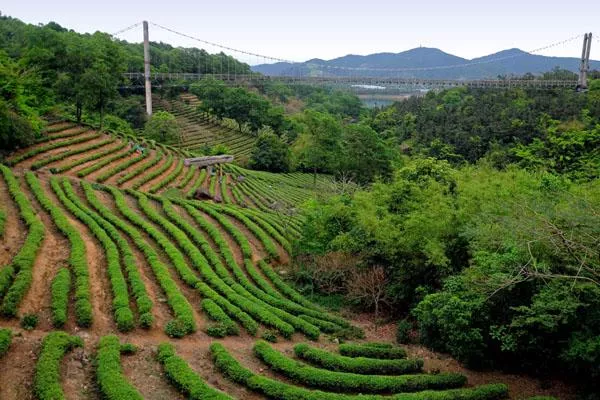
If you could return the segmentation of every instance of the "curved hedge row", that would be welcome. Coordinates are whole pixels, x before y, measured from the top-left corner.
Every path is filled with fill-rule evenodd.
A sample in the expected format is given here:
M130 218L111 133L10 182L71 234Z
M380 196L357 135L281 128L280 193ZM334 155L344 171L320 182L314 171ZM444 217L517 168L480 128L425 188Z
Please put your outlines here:
M454 389L443 391L426 391L414 393L403 393L390 396L372 395L355 395L325 392L317 390L310 390L303 387L298 387L263 376L255 374L241 365L237 360L230 355L221 343L212 343L210 348L215 366L231 380L245 386L254 391L262 394L269 398L279 400L500 400L508 397L508 389L506 385L500 384L494 384L464 389Z
M232 201L229 194L227 190L227 175L223 173L220 182L220 190L222 199L225 204L232 204Z
M275 257L279 257L277 249L273 244L271 240L271 237L276 239L282 246L289 255L293 252L289 241L285 238L274 228L269 224L261 220L255 220L236 210L234 208L225 206L226 207L218 207L219 210L235 218L240 221L254 233L261 241L271 256ZM273 255L269 249L270 246L275 251L276 255Z
M218 179L218 174L217 172L213 170L210 175L209 190L210 195L213 197L215 197L217 193L216 192L216 186Z
M82 178L110 164L131 154L132 154L133 150L128 148L126 151L116 153L113 155L100 161L89 166L77 172L77 177Z
M77 126L75 123L67 122L56 122L58 123L53 123L47 126L42 132L47 135L40 138L35 141L38 142L42 142L50 140L56 137L65 137L60 134L54 135L50 135L57 132L63 132L74 128ZM70 132L63 133L68 136L75 134ZM85 132L88 128L83 128Z
M216 268L219 279L214 275L214 271L207 265L203 265L199 267L208 281L227 297L237 303L236 296L231 289L239 295L249 300L254 301L257 307L260 307L305 333L312 339L317 339L320 334L319 329L307 321L300 319L289 313L272 305L280 305L281 301L273 298L263 292L249 281L234 261L230 259L230 264L235 276L241 285L236 284L227 271L221 263L218 256L204 238L193 228L178 215L174 211L169 201L163 199L163 207L167 216L181 227L185 232L205 253L212 263ZM172 232L174 236L178 232ZM167 227L164 223L160 225ZM202 263L206 263L205 259Z
M294 381L309 386L343 392L377 393L386 392L390 393L407 392L412 392L430 389L446 389L457 388L465 385L467 380L465 376L460 374L412 375L387 376L375 375L364 375L342 372L336 372L309 366L287 357L275 350L265 341L258 341L254 347L254 353L273 370L280 372Z
M206 178L207 173L206 169L201 169L199 175L191 187L186 194L186 197L193 197L196 191L203 183Z
M357 373L362 374L385 375L414 373L422 370L423 364L423 359L413 359L407 360L403 359L387 360L376 359L360 357L354 358L337 355L322 349L312 347L306 344L299 344L293 347L296 356L311 363L332 371Z
M122 258L122 264L127 274L130 289L135 299L138 313L140 326L144 328L150 328L153 322L153 317L152 313L153 303L147 292L142 278L137 268L137 261L127 241L112 224L101 216L84 205L80 199L75 193L70 183L67 179L63 179L63 188L66 195L73 203L89 216L104 229L111 239L116 243ZM81 182L85 191L85 182Z
M0 328L0 358L2 358L8 351L10 347L12 340L12 332L10 329L6 328Z
M252 191L245 185L245 181L235 186L255 204L257 208L261 210L261 211L270 212L272 211L270 207L266 204L264 199L259 199L256 194Z
M90 298L90 286L85 244L78 231L71 225L66 217L63 213L45 194L38 180L33 173L27 172L25 177L35 197L41 205L50 215L58 229L69 241L71 246L69 260L69 264L75 277L75 307L77 324L83 327L87 327L91 325L93 320L92 308Z
M185 297L181 293L178 286L171 276L167 268L160 260L158 255L151 245L149 245L138 231L117 217L107 208L102 205L93 194L92 186L87 186L86 195L91 204L95 207L102 216L128 234L140 249L145 256L166 296L169 304L174 312L175 320L170 321L165 328L167 334L174 337L181 337L196 331L196 324L193 314L193 309ZM115 188L108 188L115 199L115 203L120 212L130 221L135 225L142 229L156 240L158 231L137 214L130 209L127 205L123 194Z
M117 185L121 185L126 182L143 173L147 170L151 168L161 161L163 156L161 152L157 152L156 156L149 160L148 162L144 163L117 180Z
M304 307L312 309L318 312L324 312L324 310L311 302L286 283L283 280L271 267L269 264L262 260L259 260L258 264L261 270L279 291L295 302L304 306ZM341 318L338 318L339 321L331 321L343 327L350 327L349 323Z
M113 176L135 164L141 161L147 157L143 152L135 157L129 159L122 162L111 168L97 177L96 176L96 181L100 182L104 182Z
M146 174L142 176L130 186L134 189L137 189L146 183L159 176L169 169L173 162L173 156L170 152L165 163L154 170L150 171Z
M184 189L192 179L197 169L193 166L190 166L184 177L181 181L176 187L179 189Z
M100 390L107 400L143 400L143 396L138 392L136 388L129 383L123 373L120 360L121 348L119 338L115 335L109 335L103 337L99 340L96 363L97 364L96 375Z
M260 240L266 251L269 256L277 260L279 259L279 252L277 249L270 236L265 233L261 228L244 215L226 207L221 207L217 208L201 202L195 202L194 205L219 221L223 226L227 225L231 225L234 229L226 227L227 230L235 237L242 233L216 210L222 211L230 215L239 221Z
M89 145L78 149L74 149L61 153L48 157L44 158L33 163L30 168L33 170L36 170L45 166L53 162L59 161L71 156L91 151L112 143L116 140L111 138L112 139L107 139L100 142Z
M113 148L110 148L103 151L94 153L80 159L74 160L62 166L50 168L50 173L57 174L62 173L71 169L75 167L86 163L92 161L94 161L119 151L126 147L126 143L120 143L119 145Z
M221 307L217 305L214 301L208 298L201 301L201 307L203 310L209 317L211 319L218 322L224 326L228 335L239 335L239 329L236 323L223 311Z
M407 357L407 353L403 348L397 347L384 347L365 344L339 344L339 351L343 356L354 357L363 357L379 359L402 359Z
M147 197L139 192L131 192L131 194L137 197L140 207L147 217L167 231L174 240L184 251L188 256L194 266L209 283L213 287L223 294L227 299L247 313L261 322L278 330L286 337L290 337L294 331L294 327L269 311L265 309L251 300L239 294L221 280L210 267L206 259L194 245L185 233L160 215L154 208L149 205ZM174 249L166 252L169 256L173 255L172 259L175 264L181 264L182 268L187 267L181 253L173 247ZM197 283L201 281L194 275L195 282L191 283L192 287L197 287ZM166 245L171 243L165 238Z
M43 340L41 352L36 365L33 386L35 394L39 400L60 400L65 398L62 388L60 376L60 363L65 354L73 348L83 346L83 342L81 338L76 336L71 336L64 332L60 331L55 331L48 334Z
M26 152L7 161L7 165L12 166L16 165L20 162L39 154L55 149L66 146L74 145L95 139L103 135L102 134L96 133L90 136L78 137L71 139L63 141L48 144L44 146L35 147Z
M233 400L233 398L224 393L217 390L207 385L190 367L187 362L176 355L173 345L166 343L161 343L158 348L158 360L163 366L166 375L174 384L182 392L190 399L195 400Z
M243 207L247 207L248 205L244 199L243 200L243 195L241 194L237 184L229 186L231 187L231 191L233 195L235 201L239 206Z
M53 190L61 203L79 220L86 225L102 246L106 255L107 271L113 294L112 309L114 314L114 318L118 329L123 332L129 331L134 328L134 317L129 305L129 296L126 282L121 269L120 254L116 245L103 228L92 218L87 213L81 209L67 197L60 185L57 177L52 177L50 183Z
M183 169L184 165L184 160L180 159L175 169L166 177L162 180L158 182L150 188L149 193L155 193L176 179L181 173Z
M37 216L28 199L22 191L19 183L9 168L0 164L0 169L7 185L8 191L18 207L21 217L28 229L24 243L18 252L11 261L11 263L0 270L0 297L4 296L0 310L3 315L10 316L16 316L19 304L30 287L32 279L32 271L35 260L45 235L45 229L43 224Z
M62 328L66 322L67 318L68 310L69 295L71 287L71 279L70 272L67 268L63 267L58 270L58 271L51 283L51 299L52 321L54 327L58 328Z

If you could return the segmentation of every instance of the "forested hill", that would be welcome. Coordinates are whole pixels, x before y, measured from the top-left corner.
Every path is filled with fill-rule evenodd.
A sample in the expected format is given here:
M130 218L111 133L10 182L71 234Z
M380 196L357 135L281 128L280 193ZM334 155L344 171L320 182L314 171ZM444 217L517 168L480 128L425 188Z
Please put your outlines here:
M66 71L69 63L74 64L73 59L81 59L81 53L88 55L95 55L94 51L102 51L102 46L110 47L112 52L112 58L117 58L118 65L110 71L117 72L142 72L144 67L143 60L143 49L141 43L129 43L125 41L113 41L111 36L105 33L99 32L92 34L81 34L52 22L45 25L28 24L18 19L0 15L0 48L12 59L23 58L27 64L35 65L40 71ZM151 66L153 70L161 72L208 73L215 72L218 66L226 64L238 73L246 73L250 71L249 66L226 54L210 54L203 49L175 47L164 43L151 42ZM107 44L112 41L112 45Z
M254 71L269 75L281 75L302 73L304 75L316 75L324 73L332 75L345 75L347 71L335 68L343 67L348 68L361 68L365 70L353 71L353 75L378 76L397 76L407 78L464 79L476 79L495 78L499 76L522 75L527 73L540 74L550 71L556 68L576 72L579 67L579 59L575 57L550 57L528 53L519 49L510 49L471 60L452 55L435 48L421 47L398 53L381 53L366 55L349 55L329 60L312 59L302 63L293 64L289 63L264 64L251 67ZM456 67L419 71L375 71L381 69L428 68L454 65ZM590 61L590 68L595 69L600 69L600 61ZM467 66L459 66L464 64L472 64Z

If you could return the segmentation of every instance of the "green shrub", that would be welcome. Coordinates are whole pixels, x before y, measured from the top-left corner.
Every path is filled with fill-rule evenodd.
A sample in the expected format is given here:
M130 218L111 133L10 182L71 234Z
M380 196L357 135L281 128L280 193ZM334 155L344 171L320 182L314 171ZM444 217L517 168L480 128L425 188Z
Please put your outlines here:
M90 145L74 149L59 153L51 156L45 157L33 163L30 168L33 170L39 169L51 163L62 160L71 156L88 152L99 148L107 145L114 142L114 139L108 139L95 143L90 144Z
M145 256L167 298L168 303L177 319L166 324L165 330L172 335L180 335L182 326L187 330L186 334L194 332L196 328L192 307L180 291L178 285L172 278L168 268L161 262L158 254L152 246L148 244L139 231L118 217L98 200L90 183L81 182L88 201L100 214L104 218L112 224L127 233ZM122 193L111 187L110 191L113 195L118 209L125 217L154 237L159 239L160 243L166 240L157 230L129 208ZM184 273L186 277L190 277L197 280L190 271L188 272L178 270L180 274Z
M10 329L6 328L0 328L0 358L2 358L8 351L12 341L12 332Z
M99 134L94 134L87 136L77 137L63 141L55 142L42 146L35 147L26 152L8 160L7 163L9 166L13 166L27 159L39 154L55 149L62 147L69 146L93 140L103 135Z
M51 285L51 298L52 320L53 326L57 328L62 328L66 322L67 319L69 296L71 285L71 279L70 272L66 267L61 267L54 278Z
M261 338L267 341L272 343L276 343L278 341L276 333L270 330L265 330L261 336Z
M78 336L71 336L64 332L60 331L55 331L48 334L42 342L41 352L36 365L33 386L35 394L39 400L60 400L65 398L62 389L60 378L60 363L66 352L70 351L73 347L83 347L83 341Z
M160 162L163 156L161 152L157 152L155 156L132 171L131 171L122 177L117 180L117 184L120 185L134 178L148 170Z
M130 149L125 151L115 153L111 156L95 163L77 172L77 176L80 178L86 177L88 175L94 172L99 170L104 167L131 154L134 150Z
M113 176L146 158L146 154L143 153L124 161L109 169L103 173L97 176L95 180L98 182L104 182Z
M165 229L176 243L180 245L191 261L194 267L199 270L204 279L213 287L225 296L225 298L259 321L278 330L286 337L290 337L294 332L294 326L275 315L279 310L268 309L256 299L239 294L241 287L235 285L228 285L220 279L210 267L206 259L184 232L164 218L150 205L147 197L139 192L127 191L137 197L139 206L149 219ZM188 268L182 255L165 236L156 232L159 244L164 247L167 254L172 260L176 269L186 271L184 280L193 287L200 288L202 283Z
M202 169L199 175L190 188L186 194L187 197L193 197L196 191L202 184L206 178L207 173L206 169Z
M355 358L342 356L304 344L299 344L294 347L295 353L298 357L318 366L333 371L348 372L362 374L389 375L395 375L413 373L421 371L423 366L423 359L415 359L406 360L402 359L386 360L359 357Z
M410 343L411 339L412 323L408 319L404 319L399 321L397 325L396 337L396 341L401 344L406 344Z
M28 229L27 235L21 248L11 261L11 263L0 270L0 297L4 296L2 303L0 307L0 311L3 315L13 317L17 315L18 307L21 301L29 289L32 279L32 269L45 234L45 229L43 224L37 216L28 199L21 190L20 185L10 169L0 164L0 169L8 188L9 193L17 205L20 213L21 217Z
M186 362L175 354L174 347L168 343L161 343L158 348L158 360L163 366L165 373L178 389L191 399L199 399L223 400L232 399L231 397L207 385L189 366Z
M380 359L399 359L406 358L407 355L404 349L397 347L384 347L366 344L341 344L338 349L342 355L350 357L364 357Z
M115 321L118 329L122 332L129 331L135 327L133 313L129 306L129 298L126 281L122 273L120 255L119 251L115 243L102 227L89 215L83 210L78 207L65 193L61 186L57 177L51 177L50 182L51 186L56 195L59 200L73 215L87 226L100 243L105 251L109 281L111 285L113 297L112 306ZM63 181L68 181L65 177Z
M342 394L318 391L295 386L263 376L257 375L245 368L234 358L230 355L221 343L212 343L210 348L215 366L231 380L244 386L269 398L284 400L496 400L508 398L508 389L506 385L500 384L485 385L473 388L463 389L456 389L441 391L427 391L415 393L405 393L388 396L362 394L358 395Z
M155 193L176 179L182 171L184 166L184 160L180 159L178 163L176 168L166 177L152 186L149 191L151 193Z
M137 267L137 261L127 241L115 227L101 216L84 205L80 198L76 195L69 181L65 179L62 181L65 194L68 198L84 212L86 213L103 228L113 241L114 240L122 256L122 263L127 274L131 291L136 300L137 310L139 317L139 325L143 328L151 328L153 321L153 317L152 313L153 303L146 290L145 284Z
M169 169L174 162L172 153L169 153L166 162L164 163L156 169L148 171L145 175L143 175L132 184L131 187L133 189L137 189L141 187L141 186L159 176Z
M192 179L196 170L197 170L197 167L191 166L187 167L187 171L184 177L181 181L177 186L178 189L184 189Z
M222 324L215 324L208 326L206 329L206 334L209 336L217 338L222 338L228 335L228 331L226 327Z
M254 353L269 366L272 370L280 372L291 379L301 384L324 389L342 392L357 392L366 393L389 392L393 393L404 392L412 392L430 389L434 390L457 388L465 385L467 380L465 376L460 374L416 375L383 376L375 375L363 375L341 372L335 372L309 366L287 357L275 350L266 342L258 341L254 347Z
M239 329L236 323L224 312L222 308L217 305L214 301L208 298L209 299L203 299L201 303L202 308L212 320L216 321L220 323L219 325L225 329L227 335L239 335Z
M66 164L56 167L50 168L50 172L54 174L58 174L63 173L71 169L83 164L93 161L97 160L104 157L115 153L126 147L126 143L124 142L117 145L116 147L112 147L102 151L93 153L85 157L80 158L72 161Z
M135 400L137 399L142 400L143 396L138 392L136 388L129 383L123 373L120 360L120 357L123 347L130 350L136 346L121 346L119 339L116 335L109 335L101 338L98 345L96 375L98 384L102 393L107 400Z
M70 248L69 263L75 278L75 309L77 324L83 327L87 327L91 326L93 319L92 308L90 298L90 287L85 245L78 230L73 227L63 213L45 194L37 178L30 172L25 174L26 180L30 187L33 194L44 209L49 213L60 232L70 241Z
M35 314L24 314L20 322L21 327L26 330L32 330L36 328L38 324L39 320L39 317Z
M136 354L138 350L137 346L136 346L133 344L130 343L120 344L120 353L124 355L129 355Z

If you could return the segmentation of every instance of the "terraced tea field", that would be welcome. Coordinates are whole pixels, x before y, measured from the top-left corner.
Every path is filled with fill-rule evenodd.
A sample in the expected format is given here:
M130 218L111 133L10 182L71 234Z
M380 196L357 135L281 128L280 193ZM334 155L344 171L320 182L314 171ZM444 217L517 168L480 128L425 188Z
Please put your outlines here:
M211 147L217 144L224 144L229 150L229 154L234 155L238 159L247 159L250 155L253 146L256 140L254 136L221 125L210 116L197 110L199 101L194 95L187 95L183 95L181 99L168 101L155 97L153 101L156 110L162 110L167 111L175 115L180 126L182 134L179 142L173 144L190 151L199 150L205 147Z
M234 166L211 170L184 167L182 151L146 141L144 153L135 151L133 139L107 135L67 123L51 124L43 141L10 156L0 168L0 220L2 247L0 258L0 399L234 399L498 399L509 396L507 385L496 382L496 375L479 375L471 382L463 372L447 371L413 351L383 343L371 343L372 332L365 333L353 320L328 311L310 302L279 275L291 257L292 241L300 233L302 216L292 210L314 194L312 175L300 174L279 175L250 171ZM194 200L190 195L202 187L219 202ZM332 337L351 336L351 343L337 346ZM328 177L318 177L319 189L332 185Z

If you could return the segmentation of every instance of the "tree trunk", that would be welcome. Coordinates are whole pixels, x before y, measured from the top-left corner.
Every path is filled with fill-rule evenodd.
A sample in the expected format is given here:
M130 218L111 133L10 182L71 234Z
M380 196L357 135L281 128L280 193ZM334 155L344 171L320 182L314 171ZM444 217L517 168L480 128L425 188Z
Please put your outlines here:
M81 123L82 112L82 108L81 104L77 103L76 106L76 117L77 123Z
M100 122L100 126L99 130L102 131L103 126L104 112L104 107L105 106L101 105L100 110L100 117L101 115Z
M315 167L313 167L313 185L315 190L316 190L317 176L317 168Z

